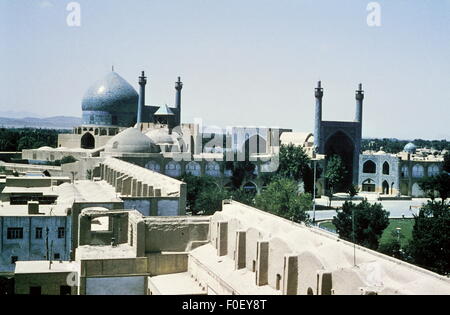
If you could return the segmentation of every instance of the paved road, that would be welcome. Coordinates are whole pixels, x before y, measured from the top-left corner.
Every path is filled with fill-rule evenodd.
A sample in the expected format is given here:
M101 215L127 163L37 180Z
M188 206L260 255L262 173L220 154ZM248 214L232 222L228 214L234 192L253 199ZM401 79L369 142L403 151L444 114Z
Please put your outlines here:
M399 218L403 216L407 218L412 218L413 214L417 214L420 207L423 203L426 203L427 199L422 198L418 199L407 200L385 201L368 201L371 203L377 202L382 204L385 209L390 212L390 218ZM323 220L331 220L336 214L336 210L321 210L316 212L316 220L320 221ZM333 201L332 204L333 207L337 207L342 205L344 201ZM317 204L326 205L328 203L324 200L317 200ZM313 211L309 211L310 218L313 219Z

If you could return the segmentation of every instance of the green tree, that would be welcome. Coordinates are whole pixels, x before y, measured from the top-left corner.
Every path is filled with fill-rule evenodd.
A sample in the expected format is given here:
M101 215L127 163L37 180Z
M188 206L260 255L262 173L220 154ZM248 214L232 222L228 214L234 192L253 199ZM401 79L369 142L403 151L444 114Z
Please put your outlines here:
M230 192L231 198L234 200L239 202L250 206L254 206L256 193L251 191L247 191L247 190L241 188L241 189L234 190Z
M445 202L448 197L450 190L450 175L446 173L443 173L436 176L436 190L438 191L439 195L442 200L442 204L445 204Z
M328 161L326 166L325 177L332 194L335 192L337 187L341 184L347 173L346 167L345 166L340 156L336 155L332 155Z
M256 165L248 161L237 161L233 162L226 162L226 168L232 171L231 181L234 189L240 189L244 183L257 177L254 173Z
M298 185L296 181L288 178L278 178L269 184L266 190L265 190L255 198L256 207L263 210L296 222L309 222L309 217L306 211L310 210L312 206L312 199L311 194L307 193L301 194L298 191Z
M197 208L196 203L201 193L206 190L208 191L213 190L218 188L213 177L207 176L196 176L189 174L184 174L180 179L186 183L187 189L187 197L186 199L187 207L192 213L194 216L201 209L200 204Z
M195 202L193 209L193 213L197 214L201 212L205 215L211 215L218 211L222 211L222 201L229 198L229 192L222 188L215 187L211 187L207 186L199 194Z
M358 196L359 191L359 187L356 185L350 185L349 189L348 190L348 194L349 192L350 199L353 199L357 194Z
M414 263L444 275L450 275L450 208L449 204L441 203L430 200L427 204L423 205L415 219L415 223L412 234L412 238L408 247L408 251L413 259Z
M61 164L65 164L72 163L76 162L77 160L76 158L70 155L71 156L64 156L60 161Z
M326 167L325 175L324 176L327 182L328 188L325 193L329 198L329 207L331 207L331 203L333 195L341 184L344 179L347 172L346 168L340 156L336 155L332 155L327 162Z
M306 192L312 193L313 187L313 171L310 165L310 159L307 155L302 147L291 144L287 145L282 145L280 149L279 158L279 166L277 172L279 176L292 179L296 181L303 181Z
M432 200L436 199L435 180L433 177L424 177L418 182L419 186L426 196Z
M433 202L436 196L436 192L438 193L443 205L448 197L450 189L450 177L447 173L443 173L438 175L424 178L418 183L420 187Z
M443 170L444 171L448 173L450 173L450 153L448 152L444 155Z
M354 237L356 243L372 249L377 249L379 244L379 240L383 232L389 224L389 212L383 209L382 205L378 203L371 204L364 199L361 203L357 204L348 201L343 204L342 211L337 212L337 215L333 218L332 222L335 227L337 232L341 238L352 242ZM354 233L353 230L353 218L354 220Z
M12 128L8 129L4 128L0 128L0 151L20 151L24 149L33 149L38 148L44 146L56 147L57 143L57 138L59 133L67 133L67 130L36 129L28 128Z
M393 257L399 259L403 259L404 257L401 250L401 246L399 241L395 238L391 238L388 242L384 243L381 243L379 246L378 251L382 253Z

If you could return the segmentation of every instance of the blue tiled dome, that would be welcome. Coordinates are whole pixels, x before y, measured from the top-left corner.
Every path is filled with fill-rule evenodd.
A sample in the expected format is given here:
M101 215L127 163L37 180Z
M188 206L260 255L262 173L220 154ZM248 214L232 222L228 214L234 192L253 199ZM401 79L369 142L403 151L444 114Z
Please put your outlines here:
M407 143L409 144L405 145L404 150L405 152L412 153L412 154L416 153L416 149L417 149L415 145L412 143Z
M102 79L93 84L86 92L82 100L83 120L83 124L108 125L132 126L136 119L138 96L137 92L128 82L115 72L111 72Z

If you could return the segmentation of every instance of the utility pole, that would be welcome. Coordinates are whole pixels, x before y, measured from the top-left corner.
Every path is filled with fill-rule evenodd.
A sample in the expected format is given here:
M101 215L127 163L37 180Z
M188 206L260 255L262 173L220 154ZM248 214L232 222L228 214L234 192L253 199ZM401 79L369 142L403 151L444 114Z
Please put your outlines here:
M356 250L355 233L355 210L353 207L352 212L352 234L354 254L354 266L356 266Z
M49 229L50 228L46 227L46 242L45 240L46 246L46 257L49 261L50 258L49 255L49 248L48 239ZM49 266L49 270L51 268L50 264Z

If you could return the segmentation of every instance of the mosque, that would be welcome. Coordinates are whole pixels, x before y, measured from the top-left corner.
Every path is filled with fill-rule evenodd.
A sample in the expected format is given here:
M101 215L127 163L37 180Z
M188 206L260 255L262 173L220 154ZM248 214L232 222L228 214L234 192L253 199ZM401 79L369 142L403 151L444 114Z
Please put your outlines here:
M98 166L105 158L114 157L175 178L188 174L197 176L207 175L215 178L220 185L230 185L232 172L227 161L250 160L255 166L255 175L269 170L279 148L280 134L289 129L270 128L234 127L211 131L205 131L202 125L197 123L183 123L181 117L182 90L183 84L179 76L175 84L175 105L147 105L145 96L147 79L143 71L138 79L139 93L115 71L111 71L103 78L91 85L84 94L82 101L82 125L74 127L71 134L59 134L57 148L44 147L33 150L24 150L22 157L32 163L58 160L65 156L71 155L77 159L76 165L63 165L63 171L66 175L72 174L76 180L99 176ZM258 190L263 186L260 180L256 175L254 181L243 183L245 189Z
M364 92L361 83L356 91L356 113L354 121L322 121L323 88L320 81L315 90L315 132L294 132L290 129L246 127L233 127L211 132L196 123L183 123L181 117L181 95L183 84L180 77L175 83L175 105L146 105L145 90L147 79L143 71L138 79L139 93L117 73L113 71L88 88L82 100L82 124L73 128L72 134L59 134L57 148L45 147L22 151L22 158L31 164L5 163L7 170L45 170L52 177L30 176L0 178L1 195L0 230L0 275L14 276L12 290L17 294L75 294L88 295L111 294L222 294L269 295L316 294L326 295L349 294L448 294L450 286L449 279L413 265L348 242L317 228L305 226L231 200L224 200L220 211L211 216L186 216L187 183L175 179L185 174L210 175L219 185L228 186L233 172L227 165L229 161L244 160L255 164L255 180L241 184L244 189L262 190L263 184L261 172L276 172L280 145L291 144L302 147L319 168L326 169L329 158L335 154L341 156L348 173L339 190L344 191L350 184L357 185L363 193L389 199L423 195L418 184L422 177L442 172L442 152L419 149L411 142L398 154L389 154L381 150L361 152L362 120ZM73 156L78 161L58 167L45 165L46 161L59 160L66 156ZM322 174L316 184L318 195L324 194L326 184Z
M322 121L322 102L324 91L320 80L315 89L315 119L314 132L294 132L290 129L246 127L233 127L209 132L199 123L183 123L181 106L183 83L179 76L175 84L175 106L161 105L148 105L146 101L146 90L147 78L143 70L138 79L139 93L115 71L112 71L89 87L82 98L82 125L74 127L72 134L59 134L57 148L44 147L37 149L23 151L22 158L29 160L31 164L57 160L70 155L76 158L77 162L62 166L62 175L70 175L76 179L99 177L99 165L105 158L114 157L175 178L188 174L197 176L206 175L214 177L221 186L231 185L232 172L227 161L250 160L255 166L255 179L242 184L242 188L259 191L264 187L259 173L276 171L280 145L291 144L302 147L321 169L325 169L329 158L335 154L341 157L347 170L347 175L337 190L345 192L351 184L358 186L361 192L382 195L388 198L407 196L419 197L424 195L418 184L421 177L437 174L442 171L443 152L430 154L423 151L416 153L417 148L412 143L407 145L402 153L388 154L384 152L361 151L364 92L360 83L355 93L356 111L354 121ZM327 184L323 176L316 181L317 195L325 194Z

